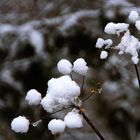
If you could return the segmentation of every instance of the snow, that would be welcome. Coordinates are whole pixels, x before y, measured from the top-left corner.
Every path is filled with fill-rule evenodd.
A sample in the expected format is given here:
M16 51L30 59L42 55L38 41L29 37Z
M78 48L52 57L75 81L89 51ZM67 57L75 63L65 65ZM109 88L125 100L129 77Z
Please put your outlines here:
M51 132L53 134L61 133L64 132L65 128L65 122L59 119L55 119L51 120L48 124L48 128Z
M110 39L107 39L106 41L105 39L105 43L106 47L110 47L113 43L114 42Z
M55 109L56 102L55 98L52 96L48 94L46 94L46 96L42 99L41 104L45 111L46 110L48 112L53 112L54 107Z
M62 59L58 62L57 67L59 72L63 74L70 74L72 70L72 64L66 59Z
M83 122L82 124L83 119L82 115L81 115L77 112L74 111L70 112L65 116L64 121L67 127L70 128L79 128L83 127Z
M26 133L28 131L29 127L29 120L27 119L23 116L19 116L19 117L13 119L11 123L11 129L16 132L19 133Z
M96 43L95 47L100 49L104 46L109 47L113 44L113 41L111 39L107 39L105 40L101 38L98 38Z
M139 45L139 43L138 39L131 35L131 39L128 46L126 48L125 52L130 54L133 55L137 55L137 45Z
M106 59L108 56L108 52L106 51L101 51L100 58L101 59Z
M118 35L122 32L124 32L128 30L129 24L123 23L115 23L111 22L109 23L105 26L105 27L104 31L108 34L117 34Z
M0 24L0 34L5 34L10 32L14 32L16 30L16 26L13 26L9 24Z
M100 38L98 38L95 46L97 48L102 48L103 47L105 43L104 39Z
M70 76L66 75L64 76L62 76L58 78L53 78L48 81L48 87L46 97L43 98L41 102L41 104L46 111L51 112L55 109L59 107L61 107L69 104L74 98L79 96L80 94L80 88L77 83L70 78Z
M140 59L136 56L134 56L130 59L132 59L133 64L138 64L139 60Z
M139 89L139 85L137 77L133 79L132 82L135 88Z
M31 30L29 33L29 41L33 46L34 48L35 46L36 53L39 53L43 51L44 43L44 41L43 36L41 32L35 30Z
M119 54L121 54L125 53L129 54L133 57L133 56L137 56L132 59L132 62L136 63L137 60L138 62L137 58L138 60L137 55L138 57L138 52L140 48L140 43L138 39L132 35L130 34L129 29L124 35L121 40L121 41L115 48L119 50ZM135 61L136 62L133 61L134 59Z
M48 94L50 94L56 97L65 98L72 98L76 97L80 95L80 88L75 81L71 81L73 80L69 77L71 76L66 75L64 76L62 76L58 78L53 78L48 81Z
M80 11L71 14L67 16L63 17L65 19L61 27L62 32L63 31L66 30L75 25L79 22L80 19L89 18L94 18L99 16L99 11L97 10L78 10Z
M139 19L139 13L136 11L131 11L128 17L128 19L132 22L137 22L135 21Z
M32 89L28 91L26 96L25 99L28 103L30 105L38 105L40 102L42 98L40 93L36 90L34 89Z
M140 31L140 20L137 20L135 24L136 28Z
M81 75L85 76L87 74L88 68L87 64L83 58L78 58L73 64L73 68L74 72L75 72Z

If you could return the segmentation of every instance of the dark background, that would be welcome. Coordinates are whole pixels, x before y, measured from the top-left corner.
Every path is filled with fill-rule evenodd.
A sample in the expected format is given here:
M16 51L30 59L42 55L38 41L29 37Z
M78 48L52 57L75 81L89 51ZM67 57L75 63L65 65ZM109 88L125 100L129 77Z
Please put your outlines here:
M98 37L114 39L114 44L117 44L119 39L115 36L106 35L103 31L105 26L108 22L128 22L128 15L131 10L136 10L140 13L140 2L137 0L23 0L0 0L0 140L45 140L49 139L68 140L80 140L85 139L89 140L98 139L95 134L88 125L84 121L84 128L73 130L67 129L66 132L58 136L51 135L47 128L48 121L52 118L63 118L65 112L62 112L55 116L50 116L43 110L41 106L37 107L28 106L24 99L27 91L30 89L34 88L41 92L43 97L45 96L47 88L47 82L50 78L60 76L56 68L57 63L60 59L64 58L68 59L72 62L81 57L85 59L90 69L86 77L85 91L83 96L88 95L91 88L97 90L99 83L102 88L102 94L96 94L84 103L83 105L87 112L85 112L92 122L94 123L104 136L106 140L140 140L140 94L133 65L132 64L129 56L120 56L114 51L110 51L108 60L99 60L100 50L95 48L95 44ZM31 126L29 132L26 134L15 134L10 128L11 119L20 115L24 115L32 121L37 120L43 116L47 115L43 122L36 127L35 128ZM76 76L76 78L80 81L80 77Z

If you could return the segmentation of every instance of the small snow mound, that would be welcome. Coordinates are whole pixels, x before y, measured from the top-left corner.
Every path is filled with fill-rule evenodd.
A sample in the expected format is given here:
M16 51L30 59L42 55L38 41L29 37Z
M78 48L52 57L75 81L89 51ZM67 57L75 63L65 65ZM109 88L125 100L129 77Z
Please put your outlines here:
M82 115L81 115L77 112L71 111L73 112L70 112L65 116L64 121L67 127L72 128L79 128L83 127L83 122L82 124L83 119Z
M106 59L108 56L108 52L106 51L101 51L100 58L101 59Z
M62 59L58 62L57 67L59 72L63 74L70 74L72 70L72 64L66 59Z
M65 128L65 122L59 119L55 119L51 120L48 124L48 128L51 132L53 134L61 133L64 132Z
M87 74L88 68L86 61L82 58L78 58L73 64L74 65L73 68L74 72L75 72L81 75L85 76Z
M128 19L132 22L137 22L135 21L139 19L139 13L136 11L131 11L128 17Z
M24 117L25 116L20 116L18 117L13 119L11 123L11 129L16 132L19 133L26 133L29 129L29 120Z
M28 91L26 96L25 99L28 103L30 105L38 105L40 102L42 98L40 93L36 90L34 89L32 89Z

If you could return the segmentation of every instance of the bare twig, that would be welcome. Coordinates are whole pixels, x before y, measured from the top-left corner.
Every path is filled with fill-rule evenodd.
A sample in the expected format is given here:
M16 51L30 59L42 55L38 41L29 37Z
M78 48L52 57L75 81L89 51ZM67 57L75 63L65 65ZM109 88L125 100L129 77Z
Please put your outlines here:
M81 92L82 95L83 91L85 80L85 76L83 76L82 79Z
M80 107L76 106L74 107L79 110L81 115L82 115L84 119L89 125L92 129L98 136L100 139L101 140L105 140L101 133L100 132L93 124L85 114L81 109Z
M42 123L42 120L46 118L48 115L52 115L56 113L60 112L64 110L69 109L75 106L71 105L67 107L66 107L51 113L49 113L46 115L42 117L40 117L42 118L38 120L33 122L34 123L30 123L34 126L36 123L38 125L41 121Z
M82 112L81 113L86 122L89 124L93 131L97 134L100 139L101 140L105 140L101 133L100 132L93 124L92 122L91 124L91 122L85 114L86 113Z
M137 77L138 82L139 84L139 88L140 86L140 78L137 65L135 64L134 64Z
M81 101L84 102L90 98L93 94L92 93L86 97Z

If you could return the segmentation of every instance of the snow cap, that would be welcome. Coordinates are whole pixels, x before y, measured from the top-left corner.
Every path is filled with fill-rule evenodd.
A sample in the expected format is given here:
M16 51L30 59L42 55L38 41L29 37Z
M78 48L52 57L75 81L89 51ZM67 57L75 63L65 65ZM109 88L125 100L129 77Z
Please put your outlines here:
M11 123L11 129L16 132L19 133L26 133L29 129L29 120L27 119L23 116L19 116L19 117L14 118Z
M48 128L51 132L53 134L61 133L64 132L65 128L65 122L59 119L55 119L51 120L48 124Z
M138 64L139 60L138 56L132 56L131 61L132 59L133 64Z
M128 19L132 22L137 22L135 21L139 19L139 13L136 11L131 11L128 17Z
M34 89L32 89L28 91L26 96L25 99L28 103L30 105L38 105L40 102L42 98L41 96L41 92L40 94L37 90Z
M87 74L88 68L86 61L82 58L78 58L73 64L73 68L74 72L75 72L81 75L85 76Z
M46 111L51 112L55 109L59 107L63 107L63 106L67 105L72 102L72 100L80 95L80 88L77 83L70 78L70 76L66 75L64 76L62 76L58 78L53 78L48 81L48 87L46 97L45 97L42 99L41 104Z
M108 52L106 51L101 51L100 58L101 59L106 59L108 56Z
M109 23L108 23L105 27L104 31L108 34L118 34L119 36L119 33L124 32L128 30L129 24L123 23L115 23L111 22Z
M70 63L71 62L66 59L62 59L58 62L57 67L59 72L63 74L70 74L72 70L72 64Z
M137 20L135 24L136 28L140 31L140 20Z
M72 111L70 112L65 116L64 121L67 127L72 128L79 128L83 127L83 122L82 124L83 119L82 114L81 116L78 112Z
M105 42L105 40L101 38L98 38L95 46L97 48L102 48L104 46Z

